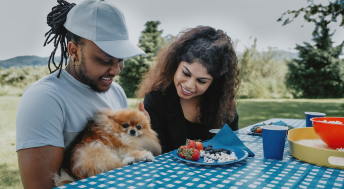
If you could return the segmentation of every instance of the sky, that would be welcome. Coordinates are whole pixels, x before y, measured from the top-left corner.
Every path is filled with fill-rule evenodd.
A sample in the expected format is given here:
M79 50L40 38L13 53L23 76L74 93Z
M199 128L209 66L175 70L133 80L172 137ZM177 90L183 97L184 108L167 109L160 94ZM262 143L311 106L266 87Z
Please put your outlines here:
M284 12L291 9L298 9L306 5L307 0L168 0L109 0L122 11L126 19L130 39L136 44L141 32L144 28L145 22L151 20L159 20L161 23L159 29L163 30L163 36L170 34L175 35L186 29L200 25L205 25L224 30L232 39L235 43L237 51L242 51L246 48L251 46L255 38L257 39L257 48L260 50L266 50L269 48L276 48L283 50L295 52L295 45L307 41L311 41L311 36L314 26L305 22L300 18L294 22L286 26L276 21L281 15ZM44 35L49 29L46 23L46 17L53 6L57 4L56 0L1 0L0 13L0 60L8 59L16 56L31 55L35 55L44 57L49 56L53 46L43 47ZM343 28L332 26L337 31L333 39L336 45L344 39L344 33ZM66 0L70 2L78 3L82 0Z

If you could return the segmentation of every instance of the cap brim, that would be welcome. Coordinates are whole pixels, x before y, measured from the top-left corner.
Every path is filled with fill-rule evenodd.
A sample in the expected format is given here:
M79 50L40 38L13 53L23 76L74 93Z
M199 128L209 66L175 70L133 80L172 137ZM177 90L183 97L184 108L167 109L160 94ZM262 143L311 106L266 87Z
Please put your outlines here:
M126 40L118 40L114 41L94 41L95 44L101 49L108 54L114 57L122 59L125 59L140 55L144 55L145 54L143 50L142 50L131 42L132 41Z

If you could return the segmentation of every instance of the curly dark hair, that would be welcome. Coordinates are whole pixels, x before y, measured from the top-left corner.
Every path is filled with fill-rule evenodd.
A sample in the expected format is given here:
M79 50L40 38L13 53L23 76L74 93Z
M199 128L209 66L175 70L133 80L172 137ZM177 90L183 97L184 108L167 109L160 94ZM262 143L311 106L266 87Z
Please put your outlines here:
M181 32L173 42L165 48L160 51L156 59L156 63L145 76L137 93L138 97L143 97L151 91L165 91L169 86L173 85L173 79L180 62L184 61L191 64L196 61L202 64L213 78L213 82L202 96L200 102L200 122L212 128L219 128L225 123L234 119L235 111L235 98L239 84L238 74L239 74L237 57L230 38L224 31L215 29L208 26L199 26Z
M47 16L47 23L50 28L50 30L44 34L46 38L43 47L53 42L54 48L49 57L48 62L48 66L50 73L57 71L59 71L57 77L59 77L61 73L63 67L63 63L67 64L68 53L67 48L67 44L70 40L77 44L82 44L82 39L80 36L76 35L69 31L63 26L66 20L68 12L75 6L75 3L69 3L63 0L57 0L58 5L54 6ZM55 61L55 54L59 47L60 48L61 54L60 60L58 64ZM52 65L55 67L52 70Z

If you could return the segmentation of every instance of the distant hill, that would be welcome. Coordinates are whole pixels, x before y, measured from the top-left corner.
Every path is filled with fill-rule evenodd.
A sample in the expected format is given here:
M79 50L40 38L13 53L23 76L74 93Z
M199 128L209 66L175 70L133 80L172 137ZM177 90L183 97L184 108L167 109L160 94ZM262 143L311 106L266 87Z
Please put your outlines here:
M276 48L272 48L267 51L259 51L259 53L269 53L273 54L273 55L272 59L277 60L289 60L294 59L298 57L298 53L294 52L287 51L285 50L281 50ZM243 52L237 52L238 57L241 57L243 54Z
M48 57L30 56L19 56L5 60L0 60L0 67L5 68L15 67L30 66L40 66L47 65L48 63ZM270 50L275 54L274 59L281 60L296 58L297 57L297 53L295 53L287 51L275 49ZM238 56L240 56L243 54L240 52L239 51ZM60 60L58 56L55 60L59 61Z
M276 49L271 49L271 51L275 56L273 57L277 60L287 60L294 59L298 57L298 53L296 53L288 51Z
M0 67L7 68L14 67L31 66L38 66L47 65L48 63L48 57L30 56L19 56L5 60L0 60ZM59 60L58 58L57 60Z

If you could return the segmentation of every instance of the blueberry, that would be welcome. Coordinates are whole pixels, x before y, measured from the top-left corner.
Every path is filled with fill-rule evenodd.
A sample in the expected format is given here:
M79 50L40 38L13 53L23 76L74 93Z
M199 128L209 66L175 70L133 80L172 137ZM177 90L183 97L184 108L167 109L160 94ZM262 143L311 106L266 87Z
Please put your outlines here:
M207 146L206 148L205 146L203 150L206 151L210 150L211 149Z
M209 146L204 147L204 150L210 152L210 151L214 149L213 148L210 144Z

